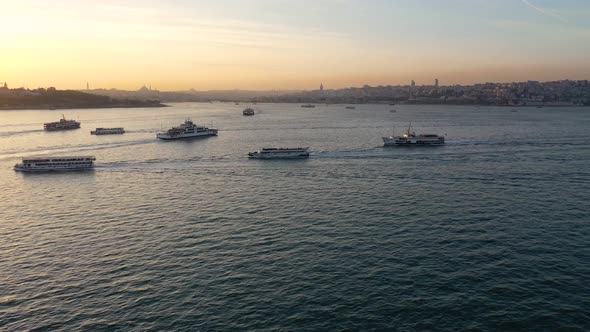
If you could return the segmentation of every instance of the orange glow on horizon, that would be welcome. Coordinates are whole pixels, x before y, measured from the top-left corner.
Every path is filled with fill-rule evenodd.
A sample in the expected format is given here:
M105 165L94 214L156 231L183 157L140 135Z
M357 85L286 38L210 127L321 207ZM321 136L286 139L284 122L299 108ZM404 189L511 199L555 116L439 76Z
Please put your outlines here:
M361 26L354 29L302 28L286 24L266 23L262 12L259 21L222 17L197 10L191 15L185 14L184 8L158 7L122 5L111 1L104 3L64 0L50 5L32 0L6 3L0 18L0 35L3 45L0 55L0 82L7 81L10 87L57 87L61 89L85 89L87 81L91 88L112 88L136 90L144 84L163 91L196 89L201 90L239 89L248 90L316 89L321 82L328 88L341 88L368 85L405 85L414 80L419 84L431 84L436 77L442 85L535 80L586 79L590 76L590 58L579 52L560 52L559 46L570 39L581 40L585 33L565 26L549 27L540 32L540 25L501 21L490 23L490 31L502 30L506 37L512 30L526 33L524 38L538 38L546 43L535 43L551 50L542 54L536 49L510 48L500 40L490 41L471 37L472 45L454 40L424 40L396 32L385 35L377 29L360 36ZM551 40L546 34L549 29L556 29L558 35Z

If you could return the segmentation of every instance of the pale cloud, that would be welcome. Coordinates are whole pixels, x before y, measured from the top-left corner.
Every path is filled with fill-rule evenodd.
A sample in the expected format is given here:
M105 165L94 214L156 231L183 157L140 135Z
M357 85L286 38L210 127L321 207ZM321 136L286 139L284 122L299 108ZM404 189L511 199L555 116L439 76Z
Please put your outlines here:
M565 23L569 23L567 19L564 17L554 12L536 5L527 0L521 0L522 2L531 8L538 12L542 14L553 18Z

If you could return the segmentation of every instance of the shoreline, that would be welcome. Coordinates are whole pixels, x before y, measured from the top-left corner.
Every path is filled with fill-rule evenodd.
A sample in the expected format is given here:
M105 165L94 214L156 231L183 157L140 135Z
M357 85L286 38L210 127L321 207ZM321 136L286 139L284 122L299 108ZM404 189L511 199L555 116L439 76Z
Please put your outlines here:
M422 103L404 103L402 102L391 105L384 103L346 103L338 102L336 103L314 102L309 103L315 105L324 105L328 106L333 105L353 105L357 106L364 105L374 105L395 107L398 106L448 106L471 107L489 107L512 108L581 108L590 107L590 105L504 105L482 104L444 104ZM84 109L115 109L138 108L157 108L172 107L171 105L162 103L157 104L137 105L122 104L114 105L90 106L0 106L0 111L42 110L61 110ZM260 102L259 100L258 104L284 104L301 105L301 102ZM170 103L213 103L209 101L174 101ZM223 101L212 101L215 103L232 104L235 102ZM250 102L242 101L245 104Z
M127 108L157 108L170 107L170 105L160 103L158 104L136 105L114 105L92 106L0 106L0 110L6 111L10 111L31 110L49 110L47 111L56 110L60 110L83 109L104 109Z

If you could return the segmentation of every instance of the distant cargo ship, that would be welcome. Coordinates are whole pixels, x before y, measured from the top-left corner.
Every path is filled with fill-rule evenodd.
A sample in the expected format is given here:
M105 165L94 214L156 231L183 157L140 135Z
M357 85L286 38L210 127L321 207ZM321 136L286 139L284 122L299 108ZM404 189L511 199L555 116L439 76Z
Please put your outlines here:
M61 171L67 171L90 170L94 168L94 163L95 157L91 156L83 156L61 157L35 157L23 158L21 163L14 166L14 171L27 172L38 172Z
M304 104L300 106L303 108L315 108L316 106L312 104Z
M442 145L446 142L444 136L440 136L435 134L421 134L417 135L415 132L411 131L411 123L406 132L401 136L396 136L382 137L385 146L402 146L425 145Z
M44 126L44 130L49 131L59 131L64 130L79 129L80 127L80 122L73 120L67 120L63 114L61 119L57 122L53 122L45 123Z
M91 131L91 134L94 135L105 135L120 134L124 134L125 132L124 128L97 128L93 131Z
M203 137L212 136L216 136L219 130L215 129L211 129L203 126L199 126L195 124L189 119L182 124L176 127L171 128L165 132L157 133L157 138L164 140L184 139L189 138Z

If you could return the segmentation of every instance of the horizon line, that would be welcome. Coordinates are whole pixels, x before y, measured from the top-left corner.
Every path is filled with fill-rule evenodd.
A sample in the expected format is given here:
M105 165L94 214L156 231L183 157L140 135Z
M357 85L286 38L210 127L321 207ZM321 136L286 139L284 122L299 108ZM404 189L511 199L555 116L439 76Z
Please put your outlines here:
M143 84L141 87L135 90L128 90L128 89L112 87L108 88L94 88L90 89L86 88L79 89L75 88L59 88L55 86L40 86L32 89L27 86L21 86L17 88L8 88L12 90L17 89L25 89L29 90L54 88L60 90L86 91L105 90L114 90L135 92L145 88L150 91L167 92L188 92L192 91L197 92L228 91L242 91L257 92L280 91L310 91L321 90L319 89L290 89L286 88L256 89L239 88L219 89L208 89L198 90L193 88L174 90L159 90L148 85ZM566 79L546 80L502 81L489 81L467 84L462 84L438 85L438 87L471 86L486 84L501 84L524 83L532 82L545 83L569 81L589 81L590 79L576 79L564 78ZM324 90L338 90L347 89L362 88L366 86L371 87L404 87L411 86L412 80L409 84L398 84L394 85L390 84L380 84L376 85L364 84L360 86L350 86L338 88L327 88L321 83ZM414 81L415 86L437 86L434 84L420 84ZM1 88L7 82L0 81Z

